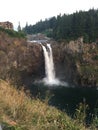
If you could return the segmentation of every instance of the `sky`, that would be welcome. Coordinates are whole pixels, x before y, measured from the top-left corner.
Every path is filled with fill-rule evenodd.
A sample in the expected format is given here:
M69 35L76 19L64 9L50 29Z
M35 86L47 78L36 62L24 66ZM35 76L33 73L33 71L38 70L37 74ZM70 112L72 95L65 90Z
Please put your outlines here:
M29 26L31 24L32 25L41 20L45 20L47 17L47 19L57 15L62 14L63 16L64 12L66 14L72 14L72 13L80 10L84 11L88 11L90 9L95 8L93 9L98 9L98 0L0 0L0 22L9 21L13 23L15 29L17 29L18 26L20 21L21 28L22 26L23 28L26 24L27 21Z

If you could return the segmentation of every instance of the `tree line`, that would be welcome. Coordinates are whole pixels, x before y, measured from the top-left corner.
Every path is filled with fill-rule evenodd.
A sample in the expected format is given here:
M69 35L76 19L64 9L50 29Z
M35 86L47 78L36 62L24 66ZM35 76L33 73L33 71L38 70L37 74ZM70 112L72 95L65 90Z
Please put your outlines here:
M68 14L65 14L61 15L61 14L56 17L55 16L48 19L45 19L43 22L42 20L38 22L34 25L26 25L23 29L23 31L27 34L29 34L44 33L48 36L53 38L57 40L63 40L61 39L69 40L73 40L77 39L77 38L82 36L84 38L84 42L90 42L94 41L98 39L98 10L92 9L88 10L90 11L82 11L76 12L72 14L66 15Z

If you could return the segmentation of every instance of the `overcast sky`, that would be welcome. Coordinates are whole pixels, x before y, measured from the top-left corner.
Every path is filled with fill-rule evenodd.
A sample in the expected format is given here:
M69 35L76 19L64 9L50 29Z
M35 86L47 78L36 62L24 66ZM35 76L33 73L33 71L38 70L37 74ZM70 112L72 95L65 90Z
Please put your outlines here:
M92 8L97 9L98 9L98 0L0 0L0 22L5 21L9 21L13 23L15 28L17 28L19 22L22 27L26 25L26 22L28 22L28 24L32 24L32 25L41 20L41 19L44 20L45 18L49 18L53 16L56 16L61 13L62 14L70 14L77 11L81 10L86 11Z

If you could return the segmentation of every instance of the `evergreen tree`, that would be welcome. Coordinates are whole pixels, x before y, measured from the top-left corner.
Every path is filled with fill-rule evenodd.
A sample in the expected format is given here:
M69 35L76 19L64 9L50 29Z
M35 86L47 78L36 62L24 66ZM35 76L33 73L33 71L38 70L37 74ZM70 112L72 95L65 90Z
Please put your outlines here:
M20 21L17 29L19 33L21 30Z
M27 24L23 30L28 34L43 33L48 32L45 34L47 34L55 39L59 40L60 39L65 39L67 40L76 39L81 36L84 37L84 41L87 42L91 42L96 40L97 38L98 40L98 10L91 9L88 11L81 11L68 15L65 14L61 16L61 14L56 17L51 17L53 18L46 19L43 21L41 20L34 25L29 25ZM18 30L20 30L20 24L19 22Z

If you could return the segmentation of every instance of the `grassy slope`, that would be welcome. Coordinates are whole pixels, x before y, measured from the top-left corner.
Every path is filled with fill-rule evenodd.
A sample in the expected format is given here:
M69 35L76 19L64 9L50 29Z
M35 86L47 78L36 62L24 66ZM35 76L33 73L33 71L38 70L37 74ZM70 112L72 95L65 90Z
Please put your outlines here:
M40 99L31 99L30 96L25 94L23 90L20 91L15 89L16 88L12 86L8 83L2 80L0 80L0 121L2 125L3 123L4 129L5 130L82 130L91 129L85 127L84 117L83 116L80 111L81 110L77 110L78 114L77 118L75 119L74 120L67 116L67 114L60 111L53 107L49 106L48 105L46 102L44 103L39 100ZM95 130L95 128L91 128L92 129L90 130ZM8 45L7 48L6 50L8 50ZM81 114L82 116L82 118L81 119ZM9 31L8 34L10 34ZM2 46L1 50L3 48ZM11 35L13 36L12 33ZM4 38L5 40L5 37ZM6 44L6 41L5 42ZM2 45L3 47L3 44ZM5 49L5 46L4 47ZM4 69L5 71L5 68Z
M83 123L76 119L73 120L64 113L60 111L55 108L50 106L46 103L41 102L39 99L31 99L28 93L26 96L23 90L17 90L12 86L8 83L2 80L0 80L0 118L1 124L2 124L6 127L5 130L87 130L87 129Z

